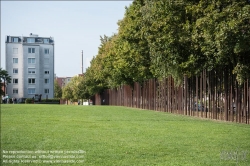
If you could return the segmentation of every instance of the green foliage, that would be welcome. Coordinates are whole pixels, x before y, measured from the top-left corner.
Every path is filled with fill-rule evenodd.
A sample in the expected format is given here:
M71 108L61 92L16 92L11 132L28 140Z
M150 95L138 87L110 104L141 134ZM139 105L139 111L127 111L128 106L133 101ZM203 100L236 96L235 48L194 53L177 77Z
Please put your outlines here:
M41 99L40 103L39 101L38 104L60 104L60 99L56 98L52 99Z
M87 69L84 82L85 90L89 96L101 92L105 89L118 87L124 84L131 85L135 82L142 82L151 78L156 78L160 79L165 77L172 76L175 80L175 85L179 85L183 80L183 75L192 76L198 75L201 71L206 70L208 71L230 69L229 72L235 74L239 84L250 78L250 30L250 4L245 0L236 1L226 0L209 1L205 0L174 1L164 0L160 1L140 0L134 0L132 4L126 9L123 19L118 22L119 27L118 32L110 37L104 35L101 39L101 44L97 55L92 59L90 67Z
M34 103L34 99L30 98L28 98L25 100L25 104L33 104Z
M84 77L80 76L76 76L72 78L69 84L70 87L72 87L72 91L73 99L81 99L85 98L84 91L84 85L83 80L84 82Z
M84 76L76 76L72 78L71 79L71 80L67 85L63 87L62 92L62 97L65 99L69 99L77 101L79 99L84 99L89 97L86 87L86 82L83 81L85 81Z
M59 84L55 79L54 82L54 97L57 98L62 98L62 89Z
M65 99L73 99L74 98L73 95L72 86L71 88L69 84L68 84L62 88L62 98Z
M113 70L113 64L114 60L112 56L113 54L113 50L111 50L114 41L116 37L116 35L112 36L113 37L108 37L104 35L105 36L100 38L101 42L101 46L99 48L98 55L92 59L90 63L90 67L86 70L86 72L84 76L84 82L81 86L85 93L85 96L88 96L93 95L97 93L101 93L103 90L108 88L114 85L116 81L111 78L115 78L112 75L114 71Z
M10 77L7 71L2 69L1 67L0 69L0 95L5 95L2 89L2 87L3 85L5 90L5 85L11 82L11 75Z
M41 99L41 102L59 102L60 104L60 99L55 98L53 99Z
M193 30L192 38L196 46L195 48L200 51L205 58L203 62L201 63L206 69L211 70L215 68L219 68L222 69L226 66L233 68L233 73L236 74L237 80L240 84L244 82L249 76L250 64L250 60L249 56L250 52L250 34L249 30L250 26L250 5L245 2L247 1L219 1L209 3L202 1L198 4L196 6L192 6L191 11L199 17L195 22ZM194 11L196 11L201 11L198 13Z
M143 19L143 25L144 25L142 29L149 44L150 50L150 56L152 60L151 65L151 69L154 74L155 78L161 78L170 75L177 81L179 81L179 77L183 75L183 71L179 65L184 61L186 61L190 52L190 38L189 29L184 26L186 21L185 16L185 8L184 4L168 3L170 2L166 0L164 1L146 1L144 7L142 7Z
M117 39L115 43L116 61L114 61L114 68L116 72L116 76L120 77L120 84L126 84L130 85L136 82L142 82L147 79L152 78L153 76L150 70L150 65L151 61L149 51L150 50L148 41L146 39L143 30L142 32L143 22L143 14L140 9L144 6L144 1L135 0L129 8L127 8L123 20L118 22L119 27L119 31L117 37Z

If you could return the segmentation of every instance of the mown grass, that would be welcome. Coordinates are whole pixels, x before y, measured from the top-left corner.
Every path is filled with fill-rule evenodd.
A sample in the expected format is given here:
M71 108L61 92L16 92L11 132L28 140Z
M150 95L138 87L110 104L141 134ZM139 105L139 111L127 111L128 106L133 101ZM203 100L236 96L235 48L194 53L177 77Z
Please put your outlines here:
M70 165L105 165L109 166L114 165L167 165L250 165L250 125L199 119L197 118L184 116L146 110L141 110L123 107L107 106L76 106L54 105L8 105L1 105L1 151L15 151L28 150L32 151L41 150L47 151L52 150L58 150L62 151L71 150L85 150L84 163L79 164L75 163ZM2 163L2 165L49 165L51 164L10 164ZM51 165L69 165L60 163ZM2 152L1 161L5 159Z

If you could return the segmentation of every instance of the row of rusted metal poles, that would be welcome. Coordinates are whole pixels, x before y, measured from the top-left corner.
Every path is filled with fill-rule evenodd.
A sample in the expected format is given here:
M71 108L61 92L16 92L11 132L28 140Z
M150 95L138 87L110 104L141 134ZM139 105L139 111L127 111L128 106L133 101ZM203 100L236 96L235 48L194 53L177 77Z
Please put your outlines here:
M125 85L113 89L109 89L100 94L96 94L92 99L95 105L115 105L146 109L181 114L191 116L197 116L203 118L215 119L219 120L250 124L250 110L249 106L250 102L250 87L249 80L245 81L242 85L239 85L234 75L230 73L228 68L223 71L214 70L208 72L204 70L201 74L190 78L184 76L181 84L176 86L173 77L167 77L161 80L153 79L148 80L140 84L136 82L133 86Z

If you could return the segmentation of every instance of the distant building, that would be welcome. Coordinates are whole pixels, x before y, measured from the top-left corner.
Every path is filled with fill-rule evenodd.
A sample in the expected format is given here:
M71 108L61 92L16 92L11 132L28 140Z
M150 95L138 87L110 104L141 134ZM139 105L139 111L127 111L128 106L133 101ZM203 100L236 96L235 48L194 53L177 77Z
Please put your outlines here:
M30 36L7 36L5 41L6 45L6 69L13 80L7 86L7 92L10 98L31 98L38 95L41 95L41 98L54 98L54 39L51 37L40 37L37 35L31 33Z
M72 77L56 77L55 79L58 83L61 88L62 88L67 85L70 81Z
M61 88L63 88L65 86L71 81L72 77L59 77L55 76L55 79L58 83ZM84 77L84 75L85 73L76 75L78 77Z

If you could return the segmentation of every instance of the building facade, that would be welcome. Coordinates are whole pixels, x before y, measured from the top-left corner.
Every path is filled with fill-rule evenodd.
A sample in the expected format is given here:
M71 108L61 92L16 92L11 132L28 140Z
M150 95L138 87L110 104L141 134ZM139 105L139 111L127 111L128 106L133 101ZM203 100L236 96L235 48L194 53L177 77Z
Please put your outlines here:
M58 83L61 88L62 88L67 85L70 81L72 77L55 77L55 79Z
M6 45L6 69L13 80L7 86L7 93L10 98L32 98L39 95L43 99L50 98L54 98L54 39L51 37L40 37L37 35L31 33L30 36L7 36L5 41Z

